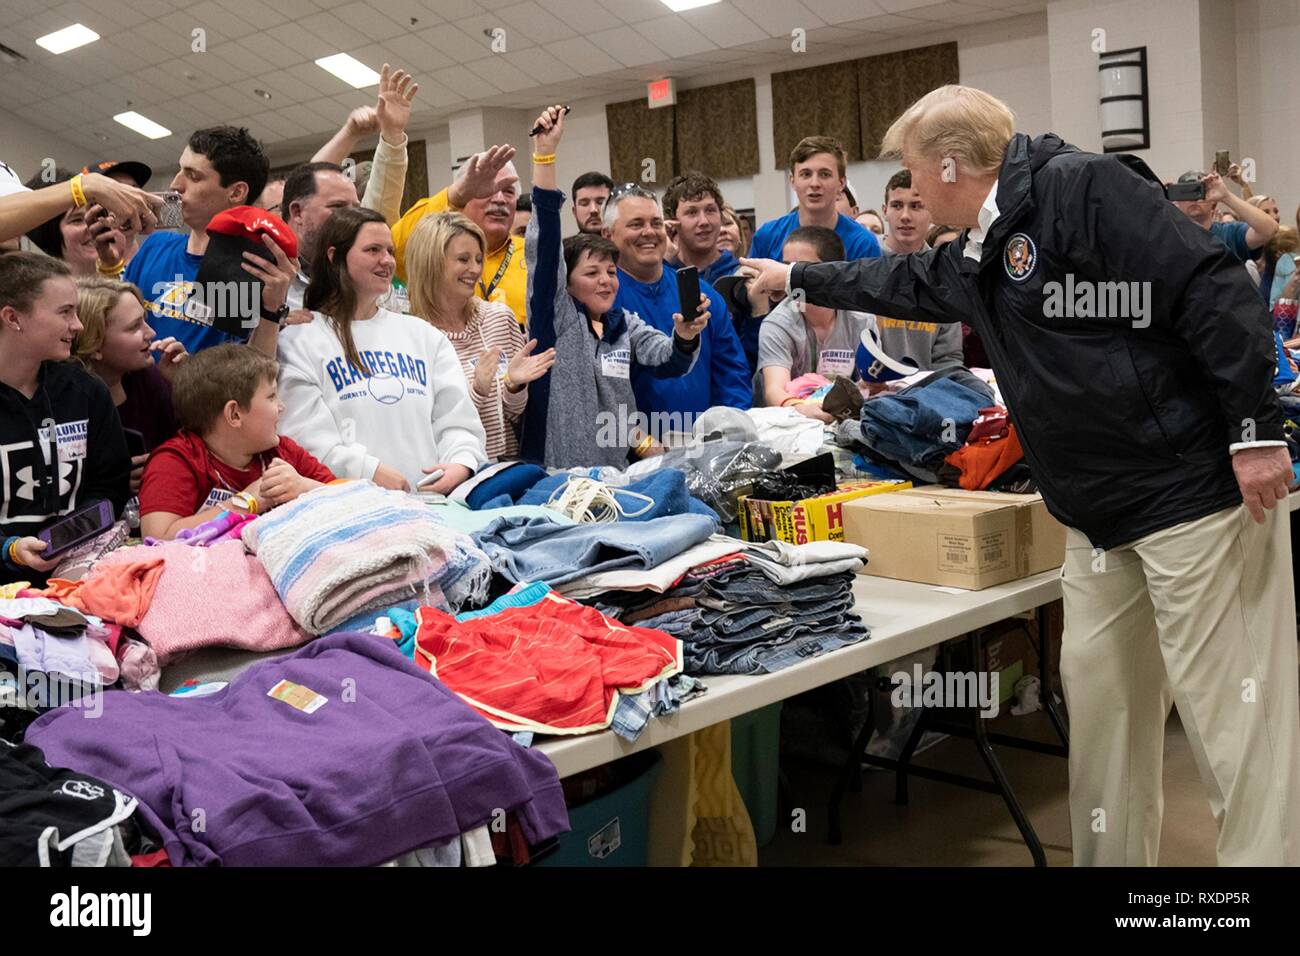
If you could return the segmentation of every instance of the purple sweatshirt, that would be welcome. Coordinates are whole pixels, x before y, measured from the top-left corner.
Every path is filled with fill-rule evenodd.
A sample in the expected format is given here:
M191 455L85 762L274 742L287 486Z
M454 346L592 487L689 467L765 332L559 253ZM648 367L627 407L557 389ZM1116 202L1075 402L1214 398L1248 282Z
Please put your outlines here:
M26 741L42 748L49 763L89 773L138 798L140 811L162 838L172 865L375 865L490 822L495 810L516 810L526 838L533 844L570 829L558 773L543 754L523 749L475 713L439 681L407 660L391 641L367 634L341 633L317 639L290 656L255 663L222 690L204 698L173 698L157 692L107 692L101 716L88 720L78 708L59 708L44 715L27 730ZM267 694L285 679L327 699L310 713Z

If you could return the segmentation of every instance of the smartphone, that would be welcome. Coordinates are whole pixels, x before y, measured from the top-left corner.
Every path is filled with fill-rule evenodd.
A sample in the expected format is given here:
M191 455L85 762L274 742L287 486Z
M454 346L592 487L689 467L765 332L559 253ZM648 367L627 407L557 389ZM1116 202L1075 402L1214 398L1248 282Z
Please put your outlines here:
M1216 151L1213 167L1214 171L1221 176L1227 176L1231 164L1230 155L1230 151L1225 149Z
M174 191L152 193L164 200L163 205L159 211L157 228L164 229L178 229L182 227L183 223L181 202L179 194Z
M133 458L147 453L148 451L144 434L136 429L123 428L129 455Z
M700 289L698 269L692 265L677 270L676 277L679 300L680 312L686 322L692 321L697 317L699 310Z
M1202 181L1195 183L1172 183L1165 188L1167 199L1171 201L1201 201L1205 199L1205 185Z
M38 533L37 537L48 544L47 549L40 554L44 560L61 554L107 530L113 525L114 515L111 503L107 501L99 501L82 508Z

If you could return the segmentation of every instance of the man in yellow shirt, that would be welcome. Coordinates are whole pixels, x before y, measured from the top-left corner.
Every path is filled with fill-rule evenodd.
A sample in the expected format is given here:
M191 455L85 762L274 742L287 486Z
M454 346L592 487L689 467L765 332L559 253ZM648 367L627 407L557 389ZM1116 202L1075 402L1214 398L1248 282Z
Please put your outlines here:
M392 230L396 251L398 280L407 282L406 245L417 223L426 215L450 211L461 212L478 225L485 234L487 250L477 293L483 300L504 302L512 309L521 325L526 325L527 282L523 238L511 235L518 192L518 176L511 160L516 151L510 146L495 146L472 156L454 182L436 195L418 201L401 217Z

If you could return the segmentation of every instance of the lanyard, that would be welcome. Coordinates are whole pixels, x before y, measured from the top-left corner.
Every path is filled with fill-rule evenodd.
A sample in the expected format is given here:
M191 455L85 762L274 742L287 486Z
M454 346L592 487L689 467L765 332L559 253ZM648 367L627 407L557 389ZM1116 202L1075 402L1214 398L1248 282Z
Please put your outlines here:
M508 241L506 252L502 262L495 274L490 284L485 288L481 279L479 284L483 299L487 301L496 289L503 277L512 259L514 248L512 237Z

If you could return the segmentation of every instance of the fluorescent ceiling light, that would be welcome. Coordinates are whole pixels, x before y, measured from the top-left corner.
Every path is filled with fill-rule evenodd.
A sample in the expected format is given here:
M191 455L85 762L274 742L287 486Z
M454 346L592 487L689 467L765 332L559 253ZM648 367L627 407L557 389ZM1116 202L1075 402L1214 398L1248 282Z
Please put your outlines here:
M714 4L721 0L661 0L671 11L680 12Z
M113 119L120 124L150 139L160 139L171 135L171 131L135 111L128 111L114 115Z
M38 38L35 42L43 48L54 54L61 54L98 40L100 36L80 23L76 24Z
M315 64L357 89L375 85L380 81L380 75L347 53L339 53L315 60Z

